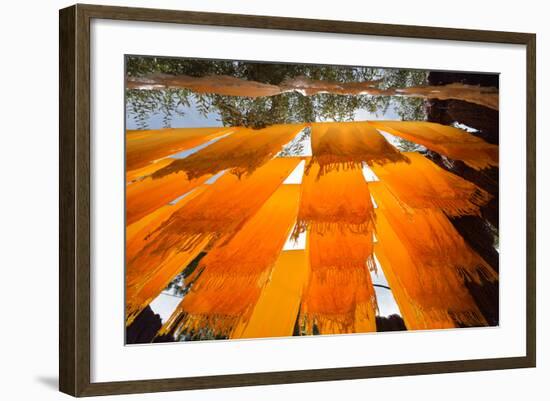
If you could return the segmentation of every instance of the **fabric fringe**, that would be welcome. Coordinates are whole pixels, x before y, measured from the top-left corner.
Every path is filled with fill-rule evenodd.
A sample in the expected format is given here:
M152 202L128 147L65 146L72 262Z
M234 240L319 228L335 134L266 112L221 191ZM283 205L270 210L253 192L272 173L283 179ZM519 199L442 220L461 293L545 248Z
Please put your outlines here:
M478 187L474 184L441 168L431 161L418 153L405 153L411 164L388 164L384 166L373 166L372 169L378 177L402 203L411 208L418 209L439 209L445 212L450 217L469 215L475 215L480 216L480 208L489 202L492 197L489 193Z
M367 183L360 170L346 170L342 169L334 170L322 176L318 176L321 168L318 164L313 164L308 172L304 174L302 182L302 191L298 221L294 234L296 236L307 228L322 233L336 228L349 230L360 233L372 231L374 216L374 211Z
M312 334L316 331L320 334L337 334L353 332L376 331L375 315L378 308L369 270L374 268L372 234L356 234L349 232L335 231L321 234L314 231L308 233L310 238L310 261L311 271L309 281L303 296L299 320L304 334Z
M306 168L306 174L314 164L318 164L320 168L317 173L319 177L333 171L362 168L363 163L383 165L387 163L406 162L407 160L396 148L389 144L383 136L366 122L340 122L336 123L311 123L312 132L311 141L313 155L310 162Z
M170 164L154 172L151 176L158 178L174 173L182 171L186 173L188 178L192 179L226 170L240 178L251 174L258 168L271 159L306 126L302 124L289 124L285 125L275 125L259 130L241 127L236 128L234 133L183 159L176 159Z
M483 259L467 245L442 212L435 210L424 210L404 209L382 182L371 184L371 190L378 205L376 223L376 233L378 241L375 247L375 252L401 311L407 327L411 329L427 329L457 327L461 324L465 325L482 326L487 324L475 302L464 284L467 279L480 284L483 279L491 281L498 280L498 276Z
M190 199L183 198L184 204L154 229L141 241L142 247L139 251L132 251L132 258L127 260L126 276L127 298L127 324L131 322L132 317L157 296L186 265L182 262L193 260L187 258L215 243L221 245L226 244L263 205L272 195L301 160L297 158L273 159L246 179L240 180L233 176L223 176L211 185L204 185L205 189Z
M231 322L236 322L251 312L270 276L273 267L289 235L298 211L299 187L295 185L282 185L262 207L227 244L215 247L201 260L197 269L189 278L194 283L190 291L177 308L170 320L180 322L176 329L188 326L187 317L180 321L178 316L182 314L189 316L229 316Z

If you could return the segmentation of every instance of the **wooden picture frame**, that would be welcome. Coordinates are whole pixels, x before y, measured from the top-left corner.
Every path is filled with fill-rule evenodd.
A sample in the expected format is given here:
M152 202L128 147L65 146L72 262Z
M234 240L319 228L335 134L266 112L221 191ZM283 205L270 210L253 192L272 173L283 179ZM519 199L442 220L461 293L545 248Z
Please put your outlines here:
M229 387L397 376L534 367L536 359L535 255L536 179L535 165L536 155L535 128L536 115L535 54L536 38L534 34L336 21L258 16L85 5L81 4L60 10L60 68L59 72L60 90L60 170L59 217L60 231L59 356L60 360L59 385L61 391L74 396L86 396ZM527 143L527 201L526 316L526 356L501 358L322 369L146 380L92 383L90 379L90 295L90 113L90 23L92 19L101 19L235 27L399 37L410 38L484 42L525 45L526 49L527 93L526 139Z

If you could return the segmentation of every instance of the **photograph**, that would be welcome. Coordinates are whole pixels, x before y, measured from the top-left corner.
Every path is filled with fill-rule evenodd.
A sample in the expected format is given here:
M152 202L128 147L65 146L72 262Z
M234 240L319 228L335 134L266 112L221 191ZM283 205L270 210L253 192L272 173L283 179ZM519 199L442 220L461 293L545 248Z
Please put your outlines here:
M124 176L125 214L125 345L197 341L378 333L385 332L499 327L499 73L428 70L373 66L329 65L140 55L124 56L125 125L125 172Z

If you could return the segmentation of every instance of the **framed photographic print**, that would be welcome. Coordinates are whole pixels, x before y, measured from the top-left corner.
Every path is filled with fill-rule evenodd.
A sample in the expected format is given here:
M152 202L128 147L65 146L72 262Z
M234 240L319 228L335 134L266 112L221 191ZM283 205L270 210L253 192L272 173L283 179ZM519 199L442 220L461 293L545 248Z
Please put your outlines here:
M177 11L78 5L60 11L60 391L76 396L147 392L529 367L535 367L535 38L533 34Z

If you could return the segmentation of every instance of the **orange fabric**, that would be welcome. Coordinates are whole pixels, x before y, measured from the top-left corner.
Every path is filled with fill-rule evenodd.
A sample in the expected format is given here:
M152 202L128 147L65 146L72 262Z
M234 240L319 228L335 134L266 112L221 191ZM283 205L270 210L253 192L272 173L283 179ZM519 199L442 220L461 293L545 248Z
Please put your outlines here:
M335 226L345 226L356 231L371 231L374 217L374 212L367 183L363 177L361 169L334 169L321 176L319 174L321 167L317 164L313 164L308 172L304 174L302 182L302 195L297 227L297 231L304 231L307 226L320 232Z
M146 165L146 166L131 170L126 172L126 181L128 185L140 179L146 178L159 169L166 166L174 160L171 158L167 157L151 163Z
M376 331L376 324L375 315L377 308L376 298L370 275L369 268L374 268L372 257L373 246L372 239L372 233L354 233L348 230L331 229L321 233L314 230L308 232L309 238L309 247L311 272L309 282L304 294L300 314L300 331L305 334L312 334L316 331L320 334L334 334Z
M405 153L411 164L395 163L389 163L383 166L373 166L372 169L377 176L391 191L400 201L410 207L418 209L441 209L449 216L480 215L480 207L486 204L491 198L489 194L472 183L443 169L417 152Z
M126 259L131 260L148 244L160 233L159 229L174 213L185 205L185 204L208 188L208 185L203 185L189 192L189 194L175 204L169 204L162 206L133 224L127 225L126 230Z
M128 130L126 133L126 170L131 171L143 167L155 161L187 149L194 147L231 132L233 128L213 127L206 128L172 128L153 130Z
M174 160L171 164L153 173L153 177L161 177L174 172L185 171L189 178L196 178L208 174L213 174L223 170L228 170L233 174L240 176L251 173L256 169L275 156L282 147L293 139L305 126L301 124L288 124L286 125L274 125L264 129L256 130L241 127L235 128L235 132L211 145L183 159Z
M250 175L244 178L239 178L227 172L223 175L205 191L191 201L183 208L174 213L166 223L163 234L159 237L159 241L167 242L174 235L186 237L189 243L205 237L215 238L230 237L242 228L243 223L253 215L270 197L300 162L300 158L277 158L270 161Z
M300 306L301 297L309 275L309 268L308 253L304 250L289 250L281 253L274 266L269 280L261 293L248 321L244 319L233 331L232 338L254 338L288 336L292 337Z
M126 186L126 224L130 225L162 206L174 200L205 182L211 175L204 176L197 179L189 180L183 172L168 175L161 178L155 178L149 177Z
M369 165L391 162L406 161L397 149L388 143L384 137L375 129L366 122L340 122L336 123L311 123L311 143L313 155L309 167L316 162L320 165L319 176L331 170L336 169L361 168L363 161Z
M208 245L208 240L204 239L196 244L192 248L182 251L177 244L171 248L159 248L152 250L150 245L159 234L164 223L174 213L195 197L205 190L207 186L203 186L198 188L174 205L167 205L160 208L133 224L126 226L126 301L127 325L131 324L135 318L170 282L188 264Z
M463 130L453 127L430 122L402 121L368 121L373 127L413 142L422 145L431 150L454 160L461 160L469 166L477 170L484 169L493 166L498 166L499 158L497 145L490 144L479 138Z
M192 131L160 137L167 130L128 132L128 141L134 152L144 151L133 159L133 169L127 171L126 316L127 326L201 252L208 253L185 280L190 290L159 333L190 334L194 336L244 338L292 335L297 317L300 334L332 334L376 331L377 302L369 270L375 270L374 253L379 260L408 329L433 329L463 326L488 325L466 286L467 282L498 281L498 276L481 257L468 246L446 216L480 215L480 208L490 200L490 195L473 184L443 169L418 153L401 153L387 143L374 127L420 143L448 157L463 161L477 169L498 165L498 149L460 130L431 123L385 122L312 123L312 157L308 160L301 185L281 185L303 158L273 158L283 145L291 141L305 124L279 125L256 131L240 127L226 129L232 134L183 159L171 159L175 145L189 147L194 140L198 144L220 135L220 128L192 136ZM307 231L307 249L303 251L281 251L295 222L294 236ZM361 173L365 162L381 181L368 184ZM205 183L214 173L227 171L211 185ZM187 193L176 205L169 203ZM379 208L373 207L371 192ZM373 232L379 241L373 245Z
M126 286L126 325L130 325L143 309L164 290L177 274L181 272L209 243L208 238L203 240L184 250L180 249L177 245L168 249L164 252L159 254L150 254L146 261L149 262L139 264L134 262L128 266ZM144 262L143 260L138 258L137 261Z
M179 202L183 202L170 216L148 231L145 239L129 243L126 272L127 294L127 324L153 299L157 296L176 275L201 251L210 244L216 241L224 242L230 239L276 190L300 161L297 157L271 160L249 177L241 179L226 173L211 185L205 185ZM147 295L142 295L141 289L149 281L155 282L149 286ZM158 275L164 275L162 280L154 278ZM149 221L149 214L143 222Z
M211 330L215 335L230 336L239 320L248 321L251 312L270 276L273 267L289 235L297 215L299 195L299 185L281 185L273 195L227 244L216 246L202 259L197 268L189 278L192 281L196 280L190 291L162 329L160 334L173 331L178 333L183 330L193 332L203 329Z
M430 209L418 210L405 207L395 198L382 182L370 184L371 191L378 206L376 210L376 233L378 240L376 247L376 253L402 314L408 329L427 329L455 327L459 324L471 326L487 325L465 285L465 281L481 282L482 277L491 281L498 280L497 276L486 262L467 245L442 212Z

